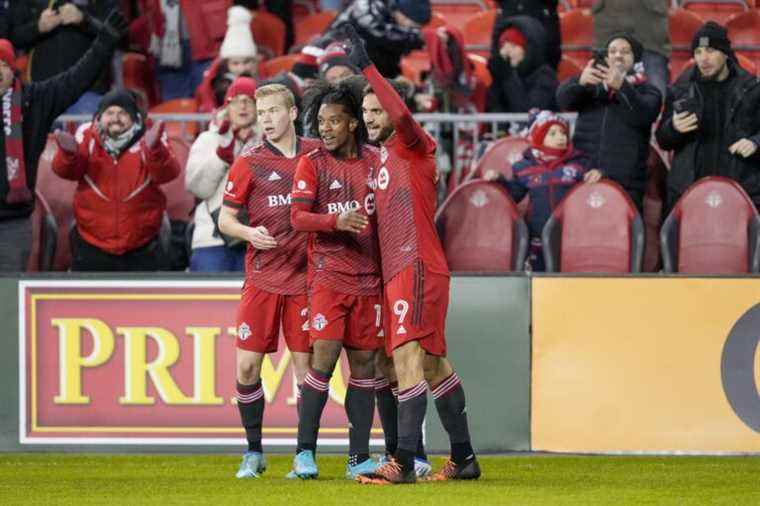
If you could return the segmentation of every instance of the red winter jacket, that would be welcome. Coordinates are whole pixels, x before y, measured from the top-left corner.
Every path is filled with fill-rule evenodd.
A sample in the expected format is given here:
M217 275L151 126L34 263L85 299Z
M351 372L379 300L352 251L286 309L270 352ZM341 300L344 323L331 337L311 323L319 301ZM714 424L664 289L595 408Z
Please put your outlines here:
M198 61L209 59L216 57L226 32L227 24L227 10L232 4L232 0L180 0L181 13L186 23L190 39L192 59ZM139 0L141 15L130 24L130 40L138 45L147 55L152 33L162 38L165 28L165 19L160 7L160 0Z
M166 205L166 198L159 186L176 178L180 172L180 167L167 143L165 136L151 152L141 139L115 159L108 154L93 126L88 126L77 138L79 145L78 153L74 155L58 149L53 162L53 170L61 178L78 181L73 207L79 234L87 242L111 254L119 255L145 245L158 235Z

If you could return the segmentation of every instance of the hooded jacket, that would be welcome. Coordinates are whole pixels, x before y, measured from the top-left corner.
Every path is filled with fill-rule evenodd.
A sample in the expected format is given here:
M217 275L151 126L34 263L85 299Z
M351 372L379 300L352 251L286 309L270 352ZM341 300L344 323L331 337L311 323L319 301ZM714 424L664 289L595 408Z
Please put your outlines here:
M533 17L539 21L546 31L547 43L546 52L547 63L553 68L556 69L561 59L561 41L560 24L558 10L559 0L501 0L500 5L503 17L507 17L523 15Z
M546 32L538 20L527 16L515 16L508 18L501 18L497 20L492 34L491 53L488 65L493 81L488 91L487 112L527 112L531 109L556 110L555 94L558 84L556 73L546 62ZM517 29L526 37L525 58L515 69L499 54L499 36L511 26Z
M727 62L731 73L726 84L728 91L725 102L724 123L715 127L722 130L722 135L725 145L716 147L726 156L721 155L720 160L726 162L715 168L715 175L724 176L735 180L742 186L752 199L756 206L760 206L760 149L747 159L727 152L730 145L743 138L748 138L760 147L760 80L745 71L730 58ZM718 140L706 138L699 130L684 134L677 132L673 126L673 104L676 100L693 97L698 101L697 115L700 121L709 121L713 118L706 118L704 98L698 80L699 72L696 66L682 74L669 90L662 119L656 133L657 140L662 150L673 150L674 156L667 179L668 193L668 210L672 207L680 196L696 179L697 158L706 150L707 144Z

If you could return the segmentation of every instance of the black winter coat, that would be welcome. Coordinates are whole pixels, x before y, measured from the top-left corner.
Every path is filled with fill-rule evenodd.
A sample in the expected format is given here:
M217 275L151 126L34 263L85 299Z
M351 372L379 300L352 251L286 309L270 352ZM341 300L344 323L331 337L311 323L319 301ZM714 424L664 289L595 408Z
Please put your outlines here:
M36 185L38 160L45 147L50 129L56 118L75 102L87 90L103 68L109 65L113 49L110 43L98 38L77 64L64 73L45 81L24 85L22 92L22 127L27 183L32 194ZM6 159L4 151L5 139L0 138L0 220L28 216L33 212L34 202L15 205L8 205L5 201L8 190Z
M502 17L508 17L520 15L526 15L538 19L546 31L547 37L546 52L547 50L547 61L555 70L558 66L561 58L561 37L559 16L557 12L559 0L501 0Z
M662 120L656 132L657 141L662 149L675 151L667 181L668 191L668 210L672 207L680 196L696 180L695 161L700 155L701 148L711 141L700 136L699 130L685 134L676 131L672 122L674 101L689 97L695 97L699 103L697 114L701 121L710 121L702 116L703 99L698 82L698 71L697 66L682 74L674 85L669 89ZM731 70L727 107L723 129L723 138L726 145L718 148L727 150L730 145L743 138L748 138L760 147L760 81L737 65L732 60L728 60ZM760 148L753 155L746 159L738 155L729 155L730 165L717 168L716 175L727 177L737 181L751 197L756 206L760 206Z
M574 146L588 155L592 161L592 167L601 169L605 176L621 184L640 207L646 183L646 170L652 126L660 111L662 100L660 92L653 85L646 83L633 85L625 81L620 90L612 96L600 85L594 86L581 85L577 76L563 83L558 89L557 100L561 110L578 112L573 139Z
M546 38L545 31L538 21L528 16L515 16L508 18L501 18L496 21L492 35L491 52L488 64L493 80L487 94L487 112L527 112L533 108L556 110L555 94L558 84L556 73L546 62L545 56ZM525 59L515 68L511 67L499 53L498 38L509 27L516 27L527 39Z

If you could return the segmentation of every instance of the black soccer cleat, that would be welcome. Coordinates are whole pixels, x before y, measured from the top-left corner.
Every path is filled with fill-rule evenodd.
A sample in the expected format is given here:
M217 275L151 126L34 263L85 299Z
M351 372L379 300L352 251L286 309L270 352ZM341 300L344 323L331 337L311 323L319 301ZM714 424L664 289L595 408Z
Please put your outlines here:
M441 470L427 478L426 481L470 480L476 480L481 476L481 472L478 461L475 457L470 458L462 465L457 465L453 460L449 459Z

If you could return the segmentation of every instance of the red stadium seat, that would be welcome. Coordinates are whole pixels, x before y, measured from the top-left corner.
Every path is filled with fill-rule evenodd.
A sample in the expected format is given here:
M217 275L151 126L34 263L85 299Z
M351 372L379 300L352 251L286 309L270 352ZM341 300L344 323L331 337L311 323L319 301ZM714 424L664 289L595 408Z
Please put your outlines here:
M760 64L760 10L755 9L744 13L739 14L729 20L726 25L729 37L735 50L740 54Z
M512 165L523 158L524 151L530 147L529 143L525 138L519 137L505 137L493 143L486 151L482 157L478 162L476 168L467 177L467 179L482 178L486 170L495 170L501 173L508 179L513 178Z
M754 4L754 0L751 3L746 0L681 0L681 6L685 9L692 11L706 21L713 20L723 25L732 17L737 14L748 11L750 7L749 3Z
M195 199L193 195L185 189L185 181L186 165L190 149L190 145L182 138L178 137L169 137L169 144L181 168L179 176L161 187L167 198L167 211L171 220L188 221L191 219L191 213L195 206Z
M262 10L253 11L254 16L251 22L251 30L256 43L258 52L266 58L271 58L285 54L285 40L286 28L284 23L278 16Z
M677 272L695 274L734 274L760 271L760 216L745 191L735 181L721 177L705 177L691 186L678 201L663 225L661 232L662 253L665 272Z
M132 52L126 52L122 58L122 71L124 87L132 90L139 94L145 106L151 106L156 104L160 101L159 96L159 92L151 63L145 55Z
M482 11L487 11L492 7L484 0L469 0L447 1L441 1L431 0L431 5L433 12L438 14L444 18L447 23L461 30L463 29L467 21L472 15Z
M666 197L666 175L668 170L666 161L656 147L650 145L650 151L647 166L647 185L643 199L643 218L645 229L645 245L643 267L643 272L657 272L661 266L659 232L662 221L662 214Z
M179 114L196 113L198 110L198 104L196 100L192 98L183 98L179 99L175 99L164 102L150 109L149 113L153 114L157 113L172 114ZM166 132L169 137L183 137L189 139L193 139L198 135L199 125L195 122L166 122Z
M565 13L560 16L560 26L562 45L562 52L577 60L587 60L591 58L594 41L594 31L593 18L589 10L583 9L575 9Z
M758 72L758 68L756 63L746 56L740 53L736 53L737 59L740 66L749 73L756 76ZM684 63L679 72L677 72L676 77L680 75L688 70L694 65L694 59L690 59Z
M681 8L670 10L669 19L669 31L673 52L689 58L692 57L691 44L694 33L704 24L704 20L693 12Z
M56 250L58 235L58 227L50 207L45 199L39 191L35 191L35 196L36 200L35 204L35 208L31 218L32 228L32 245L29 260L27 266L27 272L51 271Z
M557 77L559 82L563 82L568 79L573 77L578 76L582 73L583 69L577 62L570 58L564 55L562 55L561 59L558 66L557 73Z
M571 0L573 7L580 9L590 9L594 4L598 0Z
M490 52L491 38L494 25L496 19L500 12L494 9L473 14L466 22L462 30L464 41L467 51L487 56Z
M418 86L422 85L425 78L431 70L431 66L430 59L426 51L416 50L403 57L400 62L401 74Z
M326 28L330 25L337 15L335 11L328 10L312 14L300 20L294 24L295 36L295 47L301 47L307 44L312 38L325 32Z
M575 272L616 273L641 272L644 248L644 225L632 201L620 186L608 179L595 184L581 184L572 189L554 211L544 228L542 236L546 272Z
M59 271L67 271L71 265L71 259L69 243L69 231L74 221L73 210L73 198L77 186L76 182L63 179L56 175L52 170L52 164L57 148L53 135L50 134L45 148L39 160L37 179L37 190L46 200L56 221L58 232L57 246L52 265L52 270Z
M273 58L265 61L260 64L258 68L259 77L262 79L266 79L274 76L282 72L290 71L299 57L299 53L294 53Z
M463 183L446 199L437 212L435 218L449 267L453 272L492 271L506 272L523 270L528 246L528 231L526 225L520 216L514 203L507 193L499 185L479 180Z

